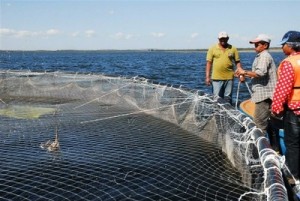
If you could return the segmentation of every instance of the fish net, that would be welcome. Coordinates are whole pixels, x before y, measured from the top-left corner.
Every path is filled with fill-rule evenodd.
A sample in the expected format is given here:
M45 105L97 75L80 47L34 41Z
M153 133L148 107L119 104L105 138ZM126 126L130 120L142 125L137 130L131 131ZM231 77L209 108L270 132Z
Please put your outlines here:
M97 74L83 74L56 72L1 71L0 76L0 200L208 200L288 200L281 173L282 160L271 148L267 140L255 126L250 119L226 103L201 92L154 83L142 78L113 77Z

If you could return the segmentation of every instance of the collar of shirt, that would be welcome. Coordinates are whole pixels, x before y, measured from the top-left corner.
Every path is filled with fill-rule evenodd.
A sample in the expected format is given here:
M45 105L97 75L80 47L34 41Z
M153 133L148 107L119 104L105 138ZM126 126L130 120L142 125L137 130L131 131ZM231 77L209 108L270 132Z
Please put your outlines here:
M300 52L295 52L290 55L299 55L300 53Z

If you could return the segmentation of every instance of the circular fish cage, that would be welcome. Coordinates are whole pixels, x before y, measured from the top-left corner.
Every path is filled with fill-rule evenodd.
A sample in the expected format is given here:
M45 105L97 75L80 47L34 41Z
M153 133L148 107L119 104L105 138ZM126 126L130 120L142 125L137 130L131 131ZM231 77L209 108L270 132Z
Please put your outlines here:
M237 163L243 168L247 165L235 156L236 164L225 154L220 145L226 141L225 133L219 133L221 129L240 131L242 126L231 119L224 121L223 114L218 121L214 116L217 106L209 97L166 86L156 85L147 82L143 79L137 80L95 75L66 74L62 73L3 72L1 76L0 89L0 119L1 123L0 134L0 200L142 200L239 200L246 200L253 198L253 194L246 194L254 189L248 183L250 171L240 172ZM254 195L262 200L265 195ZM262 178L255 181L257 185L262 182ZM258 168L258 176L262 170Z

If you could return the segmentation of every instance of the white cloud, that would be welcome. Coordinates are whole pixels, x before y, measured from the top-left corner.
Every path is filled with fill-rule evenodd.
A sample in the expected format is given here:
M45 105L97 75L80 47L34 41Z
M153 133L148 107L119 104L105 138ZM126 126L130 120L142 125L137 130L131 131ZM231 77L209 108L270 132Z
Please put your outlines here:
M22 31L15 31L13 36L18 37L16 38L30 37L34 36L39 35L38 32L32 32L24 30L20 30Z
M44 31L34 32L26 30L18 30L3 28L1 29L0 30L0 36L17 37L17 38L30 37L43 36L45 37L50 36L57 35L61 33L59 30L55 29L51 29Z
M89 37L94 37L96 33L94 30L86 30L85 32L85 36L91 38Z
M50 29L46 31L45 34L48 35L56 35L60 33L60 31L56 29Z
M190 37L193 39L199 36L199 33L192 33Z
M120 40L129 40L130 39L135 35L131 34L126 34L122 32L117 32L119 33L115 33L114 35L111 36L115 39Z
M165 33L157 32L152 32L151 34L153 37L160 38L165 36L166 34Z
M74 37L78 37L80 34L80 32L78 31L71 33L71 36Z
M0 36L8 36L13 35L15 31L11 29L3 28L1 28L0 31Z

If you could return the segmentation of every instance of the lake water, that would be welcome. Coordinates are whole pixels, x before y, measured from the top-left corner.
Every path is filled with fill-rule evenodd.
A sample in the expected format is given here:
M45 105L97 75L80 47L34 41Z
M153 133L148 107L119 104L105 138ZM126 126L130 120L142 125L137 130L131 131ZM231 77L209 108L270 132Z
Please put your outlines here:
M205 62L206 53L198 51L110 51L0 51L0 69L5 70L19 70L42 71L63 71L83 73L99 73L109 75L131 77L137 76L146 78L155 82L177 86L181 85L187 88L198 89L207 93L211 93L212 88L205 85L205 70L206 60ZM241 61L244 69L250 69L256 53L254 52L240 52ZM240 87L239 100L250 98L249 92L244 83ZM277 66L284 57L283 52L271 52ZM233 97L236 98L238 81L236 79ZM246 82L250 83L250 79Z
M3 126L2 139L0 148L2 165L3 173L0 174L4 188L3 194L4 198L15 199L17 194L20 199L36 200L42 197L57 200L69 199L74 200L94 199L101 200L223 200L237 200L242 195L251 190L239 181L240 176L230 164L223 151L195 135L191 135L187 131L148 115L139 114L108 121L94 122L87 124L79 124L76 120L98 119L101 115L95 112L97 107L105 115L115 114L113 108L109 111L101 108L99 104L83 104L79 107L75 107L72 102L60 104L60 111L62 115L58 117L42 118L34 123L27 120L20 120L16 121L12 118L2 117ZM212 88L205 86L205 52L123 51L34 51L30 52L18 51L0 51L0 70L59 71L100 74L128 77L144 77L154 82L197 89L210 93ZM58 121L59 129L61 149L53 158L48 156L38 145L54 134L53 126ZM244 68L250 69L255 53L241 52L241 58ZM277 66L284 57L283 53L272 53ZM241 90L241 99L249 97L249 92L243 84ZM254 195L250 194L244 199L249 200ZM256 182L260 185L261 181L256 178Z

